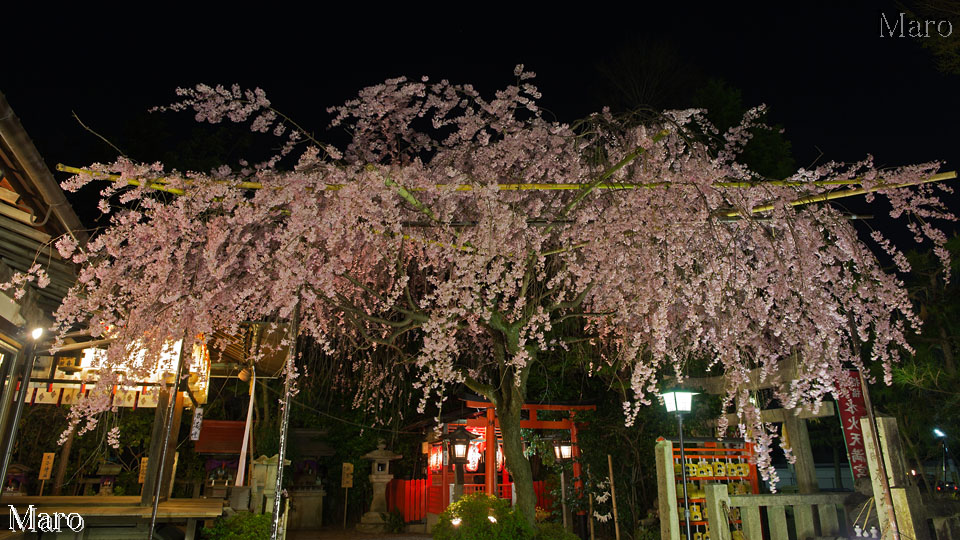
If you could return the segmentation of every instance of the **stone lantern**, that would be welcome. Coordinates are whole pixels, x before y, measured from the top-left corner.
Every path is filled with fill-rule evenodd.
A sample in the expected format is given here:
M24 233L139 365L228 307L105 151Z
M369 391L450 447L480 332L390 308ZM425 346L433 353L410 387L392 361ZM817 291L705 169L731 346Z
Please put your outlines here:
M358 532L384 532L385 521L383 515L388 512L385 493L387 484L393 477L389 470L390 461L401 459L402 456L385 449L385 442L382 438L378 443L377 449L362 456L362 458L371 461L371 472L369 478L373 491L373 495L370 510L363 515L357 527Z

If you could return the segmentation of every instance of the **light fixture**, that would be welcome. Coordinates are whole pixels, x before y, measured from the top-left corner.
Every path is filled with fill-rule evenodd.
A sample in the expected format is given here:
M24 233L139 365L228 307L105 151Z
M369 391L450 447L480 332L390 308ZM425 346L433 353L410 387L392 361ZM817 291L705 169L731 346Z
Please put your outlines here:
M455 467L456 480L454 488L454 501L458 500L463 496L464 473L464 467L467 462L468 451L471 440L477 437L465 429L464 425L460 424L454 432L445 434L441 439L449 442L449 453L450 461Z
M572 446L571 442L563 440L554 440L554 450L555 456L558 461L564 461L568 460L572 458Z
M444 438L450 442L450 459L453 464L466 464L470 441L478 437L465 429L462 424L452 433L447 434Z
M489 514L488 519L491 523L497 523L497 519L492 515L490 515Z
M39 328L35 328L31 331L31 335L34 340L38 340L43 334L43 329L38 327Z
M945 432L944 432L938 428L934 428L933 432L936 437L942 438L946 437L946 436Z
M459 526L461 522L461 518L457 517L456 517L451 520L451 524L456 527L457 526Z
M688 413L692 410L692 397L699 393L677 388L674 388L660 394L664 402L667 412Z

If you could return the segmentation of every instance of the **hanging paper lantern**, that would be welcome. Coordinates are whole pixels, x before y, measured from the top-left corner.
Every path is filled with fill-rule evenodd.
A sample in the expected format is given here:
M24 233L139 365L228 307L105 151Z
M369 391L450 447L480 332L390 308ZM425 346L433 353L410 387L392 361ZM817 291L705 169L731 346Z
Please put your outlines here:
M482 455L480 451L478 443L471 443L468 451L467 460L465 467L468 472L475 472L478 470Z

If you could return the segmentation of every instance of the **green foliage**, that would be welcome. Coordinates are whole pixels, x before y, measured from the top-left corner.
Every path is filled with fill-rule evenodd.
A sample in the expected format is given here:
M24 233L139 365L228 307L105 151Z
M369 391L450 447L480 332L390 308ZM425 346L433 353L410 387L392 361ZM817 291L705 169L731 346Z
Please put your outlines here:
M748 165L755 171L768 178L781 179L789 176L796 171L790 141L785 138L780 125L770 125L771 129L751 129L752 138L747 144L739 160ZM729 85L724 81L710 78L694 95L695 106L707 109L707 116L722 133L739 123L747 109L743 103L740 90Z
M651 527L647 527L640 525L642 526L638 526L633 536L633 540L660 540L661 538L659 530L656 526Z
M392 533L399 533L404 532L406 524L405 519L402 512L397 509L395 509L388 513L383 513L382 516L385 522L384 526L385 532Z
M562 524L549 522L547 523L538 524L536 535L534 536L534 540L579 540L579 537L563 528Z
M483 493L473 493L452 504L442 513L433 529L433 540L521 540L533 538L533 532L523 516L511 508L507 502L497 497ZM495 522L490 519L491 515Z
M202 529L202 539L207 540L258 540L270 537L271 527L271 516L267 514L255 514L247 512L240 512L229 517L217 519L213 527Z

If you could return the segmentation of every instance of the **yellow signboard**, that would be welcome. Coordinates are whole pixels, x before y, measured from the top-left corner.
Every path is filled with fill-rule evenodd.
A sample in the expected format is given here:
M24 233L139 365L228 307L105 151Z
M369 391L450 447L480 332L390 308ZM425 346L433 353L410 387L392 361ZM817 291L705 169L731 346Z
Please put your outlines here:
M141 458L139 471L138 482L142 484L144 483L146 475L148 463L148 457Z
M353 488L353 479L354 465L348 462L344 462L342 472L341 487L346 488Z
M47 480L51 478L51 474L52 472L55 455L55 453L43 453L42 461L40 466L38 480Z

